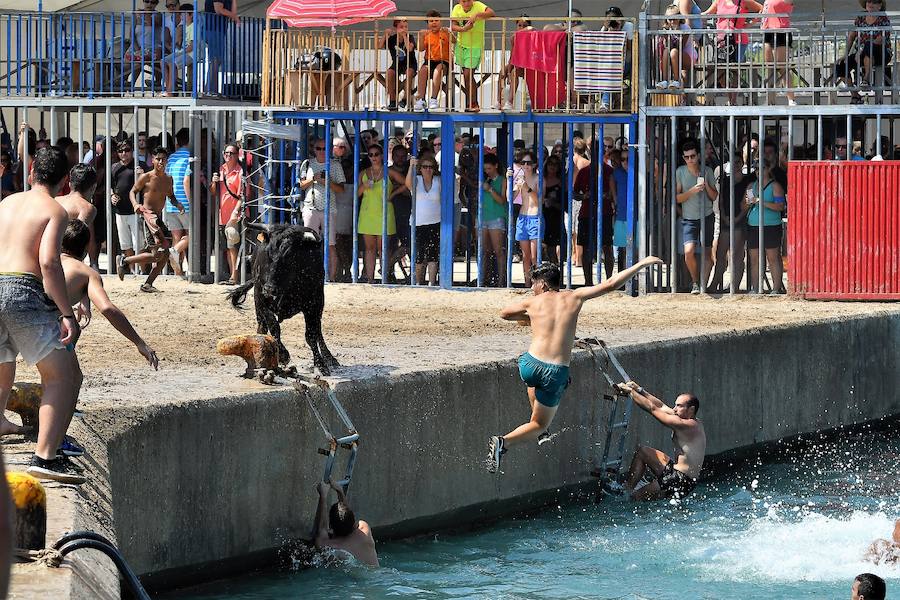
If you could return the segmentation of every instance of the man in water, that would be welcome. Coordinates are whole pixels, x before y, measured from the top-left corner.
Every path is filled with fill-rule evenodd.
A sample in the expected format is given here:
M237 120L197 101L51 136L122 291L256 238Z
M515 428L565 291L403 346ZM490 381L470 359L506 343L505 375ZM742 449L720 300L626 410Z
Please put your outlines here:
M0 203L0 337L0 399L4 407L13 383L16 359L19 354L28 363L37 365L43 388L39 418L38 440L26 472L39 478L75 484L83 483L86 479L73 471L65 460L56 455L70 421L83 378L73 348L80 333L80 327L68 301L60 256L61 241L68 219L65 210L54 198L68 174L68 164L63 151L52 147L39 150L35 155L30 174L32 188L28 191L10 196Z
M882 539L878 539L873 542L867 551L866 555L866 559L876 564L900 564L900 518L895 523L892 540Z
M173 187L173 178L165 170L169 152L164 147L157 147L153 153L153 169L140 175L129 193L129 198L135 213L140 217L145 239L143 250L138 254L126 257L121 255L117 264L118 279L122 280L132 264L154 264L145 283L139 288L143 292L159 292L152 284L163 269L170 256L172 234L163 221L162 215L167 199L171 199L174 205L184 215L184 206L176 199ZM188 237L183 237L175 246L176 251L186 249ZM180 275L180 267L174 259L171 264L176 273ZM143 204L138 203L137 196L143 192Z
M886 585L884 580L878 576L870 573L862 573L855 578L851 590L851 600L885 600L886 596Z
M528 352L519 357L519 373L527 388L527 393L532 412L531 420L503 436L491 436L489 446L489 472L497 472L503 454L512 446L538 438L546 431L553 419L564 391L569 383L569 367L578 318L584 302L616 290L642 269L663 262L658 258L651 256L600 284L575 290L560 290L561 274L558 265L546 262L534 267L531 273L533 297L507 306L500 313L501 318L532 327L532 340Z
M650 500L664 498L683 499L695 488L706 453L706 437L703 425L696 417L699 407L699 400L692 393L682 393L676 399L674 408L668 406L632 381L618 385L620 390L629 394L636 405L647 412L665 426L671 429L675 458L670 457L662 451L646 446L639 446L634 456L627 476L626 489L635 500ZM635 489L648 468L656 478L639 489Z
M317 486L319 499L315 521L314 541L317 549L328 547L348 552L363 564L374 567L380 567L373 537L369 525L364 521L357 521L353 511L349 508L344 490L333 482L320 482ZM326 509L329 487L335 490L338 499L326 513Z

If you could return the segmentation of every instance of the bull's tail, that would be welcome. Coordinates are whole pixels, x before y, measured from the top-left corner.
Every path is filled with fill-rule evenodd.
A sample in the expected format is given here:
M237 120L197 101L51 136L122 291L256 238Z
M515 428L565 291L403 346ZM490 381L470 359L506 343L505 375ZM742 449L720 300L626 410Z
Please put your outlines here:
M255 280L251 279L244 284L237 287L226 294L226 296L231 302L234 308L239 309L243 308L242 304L246 299L248 292L255 285Z

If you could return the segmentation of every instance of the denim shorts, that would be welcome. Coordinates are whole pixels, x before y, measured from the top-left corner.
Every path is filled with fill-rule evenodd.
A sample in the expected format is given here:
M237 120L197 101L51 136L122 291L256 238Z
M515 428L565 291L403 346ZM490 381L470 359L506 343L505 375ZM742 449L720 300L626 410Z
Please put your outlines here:
M36 365L53 351L66 348L60 341L59 310L46 294L41 281L34 274L0 274L0 363L14 362L19 354L29 365Z
M506 231L507 228L506 223L506 219L502 218L487 220L482 222L482 228L486 230L499 230Z
M682 219L683 244L687 244L691 243L696 244L700 244L701 226L701 219L694 220ZM705 232L703 247L708 248L712 247L715 224L715 214L710 214L705 219Z

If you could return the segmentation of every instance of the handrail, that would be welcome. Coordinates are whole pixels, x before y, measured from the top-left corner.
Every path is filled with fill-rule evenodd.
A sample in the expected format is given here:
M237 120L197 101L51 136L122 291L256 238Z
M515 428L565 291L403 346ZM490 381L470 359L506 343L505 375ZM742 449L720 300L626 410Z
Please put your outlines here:
M62 557L76 550L87 548L101 551L112 560L120 572L126 585L133 596L139 600L150 600L150 597L135 574L117 548L107 538L93 531L75 531L62 537L53 544L52 549L57 550Z
M465 90L465 78L458 63L467 61L468 56L458 57L459 47L451 30L452 20L447 17L398 16L340 28L278 29L267 28L264 35L262 101L264 105L345 110L380 109L423 109L427 102L434 109L461 111L473 104ZM637 81L637 47L632 42L636 28L636 18L590 17L570 20L559 17L530 17L532 29L561 32L557 56L548 53L539 57L534 67L511 66L519 18L495 17L484 22L485 31L481 55L474 59L475 94L481 107L493 106L522 111L592 112L598 110L636 111L637 99L625 82ZM627 31L622 49L623 74L619 84L600 91L583 93L575 88L575 71L579 68L578 51L573 45L583 30L599 30L613 22L621 23ZM394 60L386 42L395 22L405 22L416 49L414 61ZM451 39L443 44L445 55L425 66L423 40L429 20ZM277 19L269 19L268 24L281 24Z
M238 26L220 15L198 12L196 24L192 12L93 12L0 12L0 31L5 42L0 44L0 96L19 97L61 96L94 98L126 95L166 95L195 98L207 95L219 95L231 98L257 98L260 75L261 55L260 43L265 21L260 18L243 18ZM193 31L193 43L189 46L185 39L188 31Z

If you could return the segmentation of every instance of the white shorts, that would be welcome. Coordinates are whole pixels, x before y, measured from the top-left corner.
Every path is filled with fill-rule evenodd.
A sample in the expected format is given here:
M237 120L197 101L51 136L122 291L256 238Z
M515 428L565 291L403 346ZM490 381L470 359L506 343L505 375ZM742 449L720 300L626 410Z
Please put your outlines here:
M176 212L164 212L164 220L169 229L174 232L179 230L190 231L191 221L191 213L188 211L183 214Z
M140 246L141 241L140 234L140 230L138 226L138 215L134 214L128 215L124 215L116 214L116 224L118 233L118 237L121 250L134 250Z
M324 237L325 221L325 212L305 207L302 210L302 215L304 226L317 232L320 236ZM335 246L337 233L335 223L334 213L333 211L329 229L329 237L328 242L329 246Z

